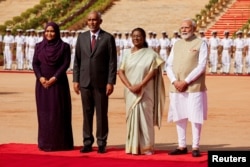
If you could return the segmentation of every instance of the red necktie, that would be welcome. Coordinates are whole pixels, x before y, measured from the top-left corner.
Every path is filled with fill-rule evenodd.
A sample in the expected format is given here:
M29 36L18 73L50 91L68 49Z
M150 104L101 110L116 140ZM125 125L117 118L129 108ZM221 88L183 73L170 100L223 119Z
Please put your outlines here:
M96 40L96 36L94 35L92 35L91 46L92 52L95 46Z

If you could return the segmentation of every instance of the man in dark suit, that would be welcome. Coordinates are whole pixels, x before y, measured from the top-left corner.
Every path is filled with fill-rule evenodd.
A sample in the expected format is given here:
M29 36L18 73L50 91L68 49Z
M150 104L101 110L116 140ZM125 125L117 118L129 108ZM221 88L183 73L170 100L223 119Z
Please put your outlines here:
M96 108L96 113L97 129L96 134L98 149L98 153L105 153L108 134L108 96L112 94L116 80L117 60L115 41L113 36L100 28L100 24L102 23L101 14L95 11L89 12L87 23L90 30L83 33L78 36L76 47L75 56L74 66L73 71L73 82L74 90L77 94L81 93L81 97L82 101L83 109L84 122L83 127L83 141L84 145L80 151L80 152L85 153L92 151L92 144L94 143L93 128L93 121L94 111Z

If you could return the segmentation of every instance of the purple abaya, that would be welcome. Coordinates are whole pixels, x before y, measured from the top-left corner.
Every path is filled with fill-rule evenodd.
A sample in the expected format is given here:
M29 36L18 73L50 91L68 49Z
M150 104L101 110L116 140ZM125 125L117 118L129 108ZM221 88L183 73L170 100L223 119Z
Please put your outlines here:
M68 150L73 149L73 140L71 120L71 99L69 85L67 76L66 72L69 66L70 62L70 46L62 41L60 37L60 31L58 25L52 22L45 27L45 32L48 26L53 26L56 36L53 40L48 40L44 37L43 41L37 44L35 50L33 61L33 66L34 72L36 76L36 86L35 90L38 120L38 147L42 150L47 151L51 151ZM48 80L52 77L56 77L56 82L52 85L45 89L39 81L40 77L44 77Z

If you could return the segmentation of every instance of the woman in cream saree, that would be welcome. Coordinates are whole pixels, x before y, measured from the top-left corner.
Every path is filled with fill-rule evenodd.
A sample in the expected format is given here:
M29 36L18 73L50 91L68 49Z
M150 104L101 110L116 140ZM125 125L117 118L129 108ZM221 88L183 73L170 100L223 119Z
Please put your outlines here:
M126 143L126 148L125 152L133 154L144 154L149 155L153 154L154 148L154 126L160 127L161 121L162 112L164 107L165 96L165 92L164 85L161 72L164 62L156 52L149 48L148 49L145 41L146 37L145 31L141 28L137 28L132 31L132 39L134 46L131 50L125 53L119 69L119 77L126 87L125 88L126 117L127 128Z

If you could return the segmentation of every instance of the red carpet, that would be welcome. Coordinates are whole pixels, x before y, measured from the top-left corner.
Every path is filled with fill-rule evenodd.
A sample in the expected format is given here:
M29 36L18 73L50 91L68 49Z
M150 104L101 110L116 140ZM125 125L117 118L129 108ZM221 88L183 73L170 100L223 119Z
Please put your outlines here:
M71 151L49 152L43 152L39 150L35 144L19 144L12 143L8 144L4 144L0 145L0 167L15 167L19 166L24 167L76 167L85 165L89 167L101 167L99 166L108 167L130 167L134 166L143 167L201 167L207 167L207 153L202 153L202 156L198 158L193 158L190 153L186 155L172 156L167 155L166 151L156 150L155 154L150 156L140 155L137 156L125 154L124 149L108 146L106 154L99 154L96 152L96 148L94 148L94 151L90 153L82 154L79 151L80 147L75 147L75 149Z

